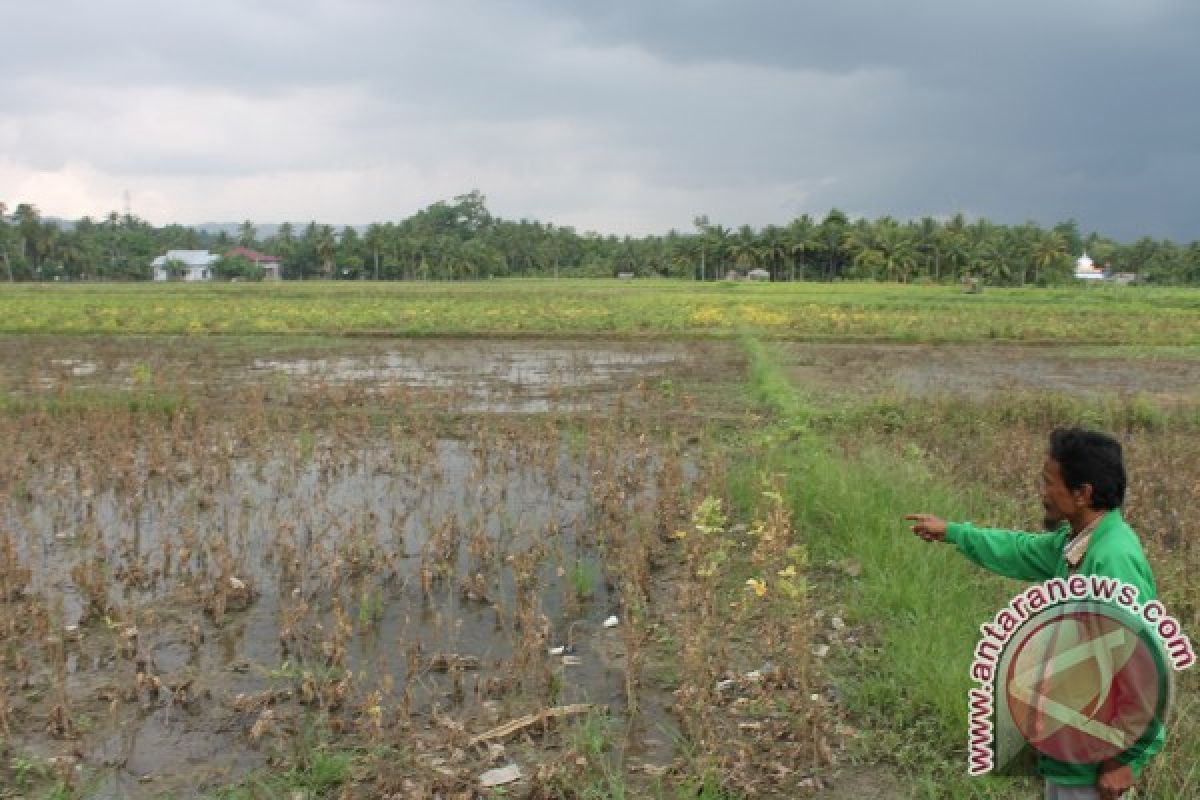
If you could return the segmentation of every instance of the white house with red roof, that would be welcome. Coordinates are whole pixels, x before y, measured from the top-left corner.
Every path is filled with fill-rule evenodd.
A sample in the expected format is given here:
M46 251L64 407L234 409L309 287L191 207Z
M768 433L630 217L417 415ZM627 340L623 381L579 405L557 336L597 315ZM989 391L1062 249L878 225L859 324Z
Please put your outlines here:
M281 280L281 262L279 257L264 254L241 245L232 249L225 254L226 258L240 257L262 268L264 280Z

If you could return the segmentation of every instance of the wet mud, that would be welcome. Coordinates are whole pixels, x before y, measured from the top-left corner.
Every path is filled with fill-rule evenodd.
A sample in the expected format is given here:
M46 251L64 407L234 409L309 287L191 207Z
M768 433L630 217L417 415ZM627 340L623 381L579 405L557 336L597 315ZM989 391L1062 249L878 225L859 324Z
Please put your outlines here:
M452 437L423 420L327 428L297 419L282 427L256 428L211 409L202 432L150 416L126 442L96 417L35 417L51 430L22 432L26 447L0 495L0 583L6 631L0 667L6 705L3 720L20 752L75 773L88 798L198 796L271 765L316 723L369 741L374 731L406 729L434 768L448 761L470 771L469 736L540 709L582 703L603 707L620 722L629 707L627 754L659 764L672 758L673 725L663 693L630 678L632 637L628 615L631 572L655 569L643 555L678 518L698 469L688 436L646 437L646 429L610 413L574 427L548 412L607 406L630 409L649 381L669 380L691 357L681 348L506 348L489 340L364 353L193 354L187 358L140 358L110 344L81 345L22 371L7 363L8 390L33 393L97 386L133 388L150 373L198 381L206 403L244 382L284 386L293 393L356 384L368 389L452 389L461 413L498 411L545 417L546 425L487 413ZM672 396L652 391L650 399L670 405Z
M1068 347L984 345L826 344L790 344L782 346L787 366L798 385L836 394L873 395L890 392L913 396L956 395L979 398L1001 392L1065 392L1084 396L1139 395L1168 399L1190 394L1200 382L1200 360L1164 357L1152 359L1095 354Z

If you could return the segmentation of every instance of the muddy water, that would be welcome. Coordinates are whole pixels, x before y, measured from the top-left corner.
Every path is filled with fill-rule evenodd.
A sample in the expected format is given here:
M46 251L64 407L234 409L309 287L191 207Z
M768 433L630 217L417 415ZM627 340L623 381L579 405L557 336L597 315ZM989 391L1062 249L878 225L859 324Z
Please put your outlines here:
M604 629L602 621L619 610L611 567L606 570L614 496L627 526L648 525L659 475L670 455L633 449L618 457L589 457L582 441L516 441L484 431L475 440L404 440L355 446L332 442L207 465L177 464L136 491L80 492L59 473L32 477L28 496L6 509L0 523L16 537L22 562L32 569L31 592L46 599L78 641L67 645L68 694L82 721L77 751L103 778L93 797L144 796L224 783L265 762L269 739L247 748L247 732L261 715L258 704L243 710L237 700L278 689L291 697L271 701L280 726L297 728L313 710L293 702L300 673L354 673L346 708L378 689L420 718L446 714L473 728L550 703L593 702L623 708L625 680L620 629ZM555 698L530 698L530 689L511 686L515 652L527 618L536 621L537 668L555 676ZM244 611L228 611L219 625L204 608L214 586L233 577L253 588L257 596ZM127 701L139 661L168 688L192 682L186 708L162 696ZM50 701L53 667L38 666L19 705L35 716ZM108 581L107 608L96 615L78 573L90 565ZM339 620L334 601L341 605L344 656L327 656ZM440 671L437 656L472 660L470 669ZM61 750L52 740L33 735L28 748L48 755ZM580 664L568 667L548 649L569 644ZM660 716L642 720L643 730L658 732L667 722ZM128 646L128 630L137 628L136 648ZM524 621L518 607L535 604ZM525 575L513 564L532 564ZM576 581L589 595L578 599Z
M19 751L43 757L78 757L88 777L89 798L196 796L262 767L321 716L355 733L370 727L372 707L381 707L389 727L402 717L431 752L461 738L447 724L472 733L550 705L596 701L620 716L626 705L625 619L610 629L602 621L621 612L621 542L654 526L662 493L696 477L687 454L618 433L604 439L532 424L521 430L484 421L458 439L409 430L339 438L328 432L272 433L254 445L233 441L212 446L206 457L151 463L147 451L134 455L136 480L107 478L101 454L43 454L19 483L0 492L0 536L10 536L31 576L25 597L48 622L27 627L38 638L6 655L9 695ZM671 345L480 342L409 342L243 352L106 340L50 341L19 354L4 340L0 387L10 391L197 387L197 403L212 403L233 387L256 384L288 390L335 385L446 390L459 412L607 411L629 388L697 369L698 353ZM627 751L659 764L669 761L672 724L664 703L645 693ZM74 725L68 736L50 735L45 724L64 697ZM572 659L550 653L564 645Z
M627 383L631 377L660 373L663 367L681 361L681 352L620 349L577 349L543 346L496 349L493 343L456 349L439 348L408 352L392 351L369 357L274 359L256 359L251 368L254 372L282 374L311 383L338 384L366 384L379 387L406 387L460 390L467 396L461 411L544 412L552 410L584 410L592 407L588 402L563 400L562 395L573 390L610 388Z
M354 386L374 390L398 388L436 389L455 397L456 411L538 413L553 411L583 411L607 408L617 392L637 382L659 378L703 362L705 355L680 343L558 340L551 342L484 340L325 341L311 346L278 343L251 350L238 346L165 339L153 341L100 339L34 340L22 342L0 338L0 388L15 393L53 389L130 389L164 387L172 390L230 388L259 384L308 388L315 386Z

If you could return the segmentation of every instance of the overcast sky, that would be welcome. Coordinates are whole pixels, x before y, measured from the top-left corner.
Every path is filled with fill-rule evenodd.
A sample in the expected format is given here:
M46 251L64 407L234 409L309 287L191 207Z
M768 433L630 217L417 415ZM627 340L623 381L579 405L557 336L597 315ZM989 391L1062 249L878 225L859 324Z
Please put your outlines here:
M965 212L1002 222L1079 220L1081 227L1126 239L1144 235L1200 240L1200 1L1193 0L724 0L357 0L0 1L0 201L34 203L47 215L74 217L122 209L127 190L134 213L155 222L318 220L338 224L399 219L430 203L479 188L494 213L619 234L688 229L697 213L728 225L777 223L838 207L853 215L911 217Z

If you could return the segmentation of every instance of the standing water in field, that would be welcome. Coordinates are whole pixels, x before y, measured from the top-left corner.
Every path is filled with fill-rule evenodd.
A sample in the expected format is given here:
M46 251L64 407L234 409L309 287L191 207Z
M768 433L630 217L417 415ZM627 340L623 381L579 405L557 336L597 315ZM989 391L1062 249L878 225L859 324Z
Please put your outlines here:
M372 729L409 728L417 751L467 745L468 735L547 708L602 706L619 716L634 705L640 709L627 745L631 752L668 748L663 705L637 686L644 632L633 617L647 593L654 553L687 505L687 486L698 476L685 437L649 436L657 418L647 410L585 423L552 417L489 417L446 425L433 410L398 416L387 383L406 378L436 387L465 380L473 357L435 369L414 358L386 355L357 362L261 361L255 368L287 379L286 408L269 408L261 394L240 395L226 406L165 414L78 409L11 431L29 457L8 465L0 505L0 583L9 616L4 631L5 720L24 752L51 758L70 741L74 764L90 772L95 797L152 796L222 785L268 763L313 725L369 735ZM674 356L559 353L534 357L520 352L496 362L460 399L493 406L489 386L603 386L620 407L637 408L645 392L611 385L649 365L670 365ZM347 394L338 382L370 384L370 395ZM92 378L104 371L74 365L70 377ZM352 410L366 396L383 405Z

